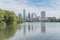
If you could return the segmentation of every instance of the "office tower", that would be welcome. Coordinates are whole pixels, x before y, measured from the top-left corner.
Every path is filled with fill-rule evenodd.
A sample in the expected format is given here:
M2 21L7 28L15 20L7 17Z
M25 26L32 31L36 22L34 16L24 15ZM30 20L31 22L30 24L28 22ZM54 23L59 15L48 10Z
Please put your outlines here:
M41 11L41 20L45 19L45 11Z
M31 16L33 17L31 18L36 18L36 14L34 13L33 12Z
M21 13L19 13L18 16L21 17L22 17Z
M34 14L33 12L31 16L32 20L35 20L36 16L35 12Z
M30 20L30 13L28 13L28 20Z
M25 21L26 19L26 14L25 16L26 12L24 8L23 10L23 17Z

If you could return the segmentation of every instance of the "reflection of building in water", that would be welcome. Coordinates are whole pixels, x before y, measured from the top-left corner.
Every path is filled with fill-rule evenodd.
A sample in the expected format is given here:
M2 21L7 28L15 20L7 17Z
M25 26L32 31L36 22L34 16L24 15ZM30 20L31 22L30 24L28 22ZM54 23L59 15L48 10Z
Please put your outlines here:
M30 31L30 24L28 24L28 31Z
M28 31L31 31L32 29L32 25L28 24Z
M34 27L32 24L32 31Z
M27 24L29 25L24 24L23 27L23 35L25 35L35 30L36 27L35 24Z
M45 23L43 21L41 24L41 32L44 33L46 32Z
M24 23L23 32L25 36L26 29L26 25Z
M35 25L31 24L33 25L28 24L28 31L32 31L35 30Z

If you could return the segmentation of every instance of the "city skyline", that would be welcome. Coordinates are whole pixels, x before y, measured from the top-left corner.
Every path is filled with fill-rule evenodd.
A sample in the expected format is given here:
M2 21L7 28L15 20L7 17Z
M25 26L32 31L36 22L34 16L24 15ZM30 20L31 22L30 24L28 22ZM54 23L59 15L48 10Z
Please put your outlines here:
M23 13L23 14L22 16L19 12L18 16L23 18L25 21L30 21L28 22L32 21L36 21L45 20L54 20L58 18L54 17L46 17L46 11L41 11L40 15L39 16L35 13L30 13L29 11L27 16L26 14L26 10L24 8Z
M41 18L42 16L43 19L47 17L46 15L46 11L41 11L39 15L39 16L37 14L37 13L32 12L34 13L29 12L27 13L25 9L23 9L23 13L21 14L22 13L18 13L18 17L19 15L23 17L23 18L27 17L30 18L30 17L34 18L34 17L40 17ZM22 14L23 14L24 15L22 15ZM27 15L26 16L26 14L27 14Z
M60 0L0 0L0 8L2 9L14 11L16 14L17 16L19 12L20 13L22 14L22 10L25 9L26 9L27 13L29 12L34 13L32 12L39 13L36 15L39 15L41 11L46 11L46 16L49 17L60 17Z

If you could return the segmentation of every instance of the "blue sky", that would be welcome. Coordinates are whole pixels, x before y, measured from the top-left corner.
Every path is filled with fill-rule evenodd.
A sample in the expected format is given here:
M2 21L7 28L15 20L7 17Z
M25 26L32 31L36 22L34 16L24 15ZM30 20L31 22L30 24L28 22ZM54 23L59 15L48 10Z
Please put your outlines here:
M51 16L54 17L60 17L60 0L0 0L0 8L2 9L14 11L18 16L18 13L21 13L22 15L23 11L22 13L23 9L26 9L26 13L27 15L29 11L31 13L35 12L39 17L40 15L41 10L42 11L46 11L46 16L51 17Z
M49 6L50 5L49 1L50 2L49 0L29 0L28 3L29 5L39 7L45 6Z
M19 0L14 0L20 4L23 3L21 4L25 4L29 6L40 7L51 7L56 4L54 3L57 1L53 0L21 0L23 1Z

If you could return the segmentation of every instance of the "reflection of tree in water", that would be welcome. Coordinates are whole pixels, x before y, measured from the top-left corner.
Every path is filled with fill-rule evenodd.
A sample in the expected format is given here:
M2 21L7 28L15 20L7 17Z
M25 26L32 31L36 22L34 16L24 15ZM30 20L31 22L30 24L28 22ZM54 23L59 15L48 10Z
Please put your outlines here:
M16 31L16 25L15 27L12 25L7 25L5 29L1 29L0 27L0 40L8 39L9 38L13 36L14 36L14 35Z
M23 28L23 25L18 24L17 27L18 25L17 29L20 30Z

